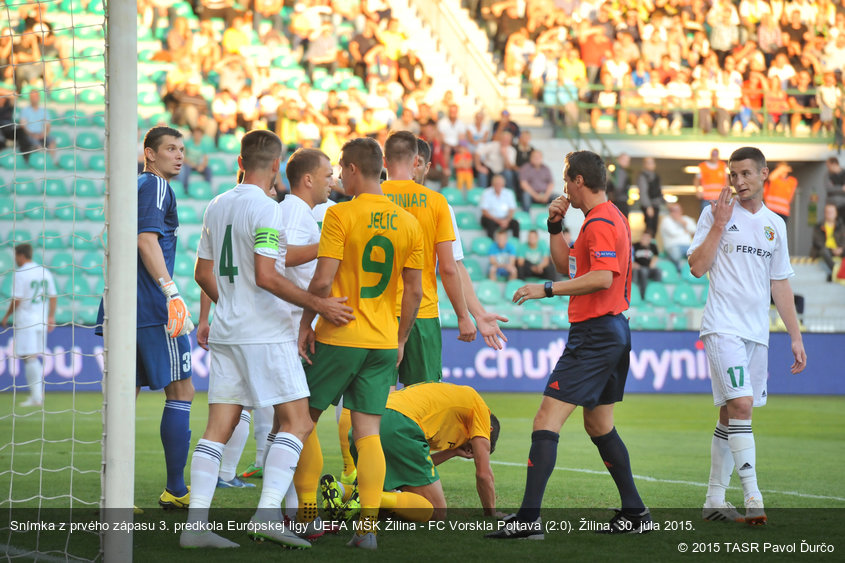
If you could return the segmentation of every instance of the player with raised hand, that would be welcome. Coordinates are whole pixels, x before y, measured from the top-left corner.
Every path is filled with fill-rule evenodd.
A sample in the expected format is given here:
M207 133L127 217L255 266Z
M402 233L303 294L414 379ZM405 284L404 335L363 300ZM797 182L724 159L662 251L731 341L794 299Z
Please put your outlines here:
M184 471L190 446L190 410L194 392L191 376L191 349L188 334L193 328L192 320L172 278L176 255L178 222L176 196L168 182L180 172L184 157L184 143L180 131L160 125L149 130L144 137L144 171L138 176L138 186L137 353L136 395L144 385L152 390L164 389L166 398L160 428L167 473L166 487L158 502L164 509L187 508L190 500L189 488L184 482ZM104 311L101 301L95 332L101 336Z
M404 359L399 367L398 380L405 385L427 381L440 381L442 377L442 338L439 317L436 274L438 270L444 287L458 318L459 340L468 342L474 340L476 332L461 289L461 282L452 249L452 244L455 238L446 200L441 194L414 182L414 169L417 159L417 138L409 131L393 131L385 143L385 155L384 159L388 180L382 183L383 193L395 203L416 217L423 229L425 249L425 266L423 272L423 296L418 317L413 327L406 346Z
M377 548L376 526L385 472L385 462L379 436L379 426L391 385L395 382L395 371L418 310L422 294L423 243L422 230L417 220L382 194L379 184L383 158L378 142L369 138L358 138L344 144L340 157L341 178L346 193L355 199L328 208L323 222L316 270L308 290L316 296L347 295L356 319L345 326L335 327L320 317L314 330L311 326L315 313L305 310L300 325L299 352L307 360L306 372L311 393L310 404L311 419L316 422L324 410L343 396L344 404L351 411L352 435L359 455L358 478L361 513L350 546L368 549ZM298 517L303 523L313 521L317 515L317 490L323 466L322 454L316 432L312 432L305 445L295 479L300 505ZM400 278L404 285L399 321L396 314Z
M688 254L691 273L698 278L709 273L710 283L700 333L710 365L711 381L715 407L719 407L719 416L711 444L711 465L708 489L702 514L705 519L743 521L752 525L765 524L767 520L756 474L756 448L751 424L753 407L765 406L767 399L769 317L770 300L773 300L790 336L794 361L790 372L796 374L804 370L807 361L789 280L794 274L788 254L786 230L784 220L763 204L763 188L769 172L764 154L756 147L743 147L733 152L729 161L729 181L735 192L734 198L728 185L723 188L717 200L703 210ZM734 466L740 478L746 512L743 517L725 498Z
M266 456L262 489L257 511L251 519L249 535L255 539L272 541L289 547L304 548L311 545L283 524L280 505L292 479L303 443L313 428L307 409L308 388L296 348L296 337L289 309L282 300L317 311L325 322L343 325L354 318L342 297L317 297L297 287L283 276L286 245L280 210L270 195L280 167L283 143L273 132L255 129L244 136L238 161L244 172L243 183L213 199L205 213L194 278L205 293L217 306L208 339L211 360L209 382L209 417L205 432L195 449L191 465L192 496L188 516L189 527L180 537L181 547L238 547L234 543L204 528L215 489L224 445L229 439L244 407L258 408L273 405L278 423L276 437Z
M622 506L603 530L608 533L642 533L650 531L651 517L634 484L628 452L614 425L614 404L622 400L629 364L631 337L627 318L622 313L629 308L631 284L631 235L627 220L606 195L606 165L599 155L588 151L577 151L566 155L564 171L565 195L550 203L548 225L551 255L557 271L571 278L563 281L524 285L515 292L512 301L521 305L527 300L571 294L568 312L572 324L564 352L548 379L542 402L534 421L528 460L526 487L520 509L501 529L485 537L499 539L544 538L540 509L547 482L555 466L560 430L577 406L582 406L584 427L616 484ZM571 249L562 236L562 222L570 204L586 215L579 234Z

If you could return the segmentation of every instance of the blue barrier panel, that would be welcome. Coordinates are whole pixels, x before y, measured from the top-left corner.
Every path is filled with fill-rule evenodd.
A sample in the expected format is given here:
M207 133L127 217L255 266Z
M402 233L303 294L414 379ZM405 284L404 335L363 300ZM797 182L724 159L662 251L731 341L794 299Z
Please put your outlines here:
M473 386L480 391L507 391L540 392L563 350L567 336L567 331L508 330L509 342L504 350L499 352L486 348L480 338L470 344L457 342L457 330L443 329L443 368L444 380ZM633 332L630 370L625 390L636 393L710 393L709 371L702 345L695 332ZM771 335L769 358L769 394L818 394L845 395L845 379L841 375L845 359L845 337L841 334L804 334L804 341L808 356L808 368L801 375L793 376L788 372L793 360L788 334L776 333ZM93 329L60 327L47 336L47 353L43 358L47 391L70 390L72 385L78 390L101 391L103 339L93 334ZM26 386L22 363L13 356L12 329L0 332L0 392L9 392L13 385ZM203 391L208 389L208 353L196 345L192 334L194 384L197 390Z

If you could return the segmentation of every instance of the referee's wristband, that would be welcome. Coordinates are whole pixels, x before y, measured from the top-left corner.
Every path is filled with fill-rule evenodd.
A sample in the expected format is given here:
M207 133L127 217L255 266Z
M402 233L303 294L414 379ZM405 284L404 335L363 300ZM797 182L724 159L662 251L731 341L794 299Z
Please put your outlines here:
M547 227L548 233L553 235L562 233L563 228L563 221L561 220L554 222L547 219Z
M553 282L551 281L546 281L544 285L545 297L550 298L554 296L553 287Z

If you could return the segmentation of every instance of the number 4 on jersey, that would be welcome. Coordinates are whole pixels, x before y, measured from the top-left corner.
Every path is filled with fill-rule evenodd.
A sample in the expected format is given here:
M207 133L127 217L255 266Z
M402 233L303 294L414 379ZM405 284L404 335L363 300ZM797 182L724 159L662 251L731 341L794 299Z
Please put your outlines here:
M230 283L234 283L234 277L238 275L238 267L233 264L232 231L232 226L230 223L226 228L221 251L219 270L220 277L228 277Z

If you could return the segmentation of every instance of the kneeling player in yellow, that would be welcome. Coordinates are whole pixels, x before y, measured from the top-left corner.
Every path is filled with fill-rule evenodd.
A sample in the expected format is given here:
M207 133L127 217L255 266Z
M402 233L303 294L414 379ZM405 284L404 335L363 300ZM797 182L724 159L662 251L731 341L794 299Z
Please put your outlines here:
M496 515L494 476L490 464L490 455L494 450L499 434L499 423L477 391L470 387L439 382L430 382L409 386L389 396L381 424L381 438L386 464L386 472L381 500L381 508L392 512L403 519L415 521L441 520L446 518L446 501L436 466L456 456L473 459L475 463L476 487L485 516ZM336 483L328 484L324 476L323 488L338 487Z
M318 263L308 291L318 296L347 295L355 317L343 330L336 330L321 318L312 330L313 311L305 310L300 323L299 350L307 362L306 375L311 393L309 404L312 421L316 422L324 410L344 396L344 404L351 412L353 438L361 459L358 474L361 516L349 545L369 549L377 548L376 525L385 472L385 461L379 437L379 427L391 384L395 383L395 367L400 359L422 297L423 240L421 227L413 216L388 200L381 192L379 181L383 158L379 145L370 138L359 138L345 143L340 157L341 177L346 193L356 197L352 201L338 204L326 210L318 252ZM322 455L317 434L312 432L304 446L294 480L299 498L299 521L312 522L317 514L316 494L322 467ZM404 285L399 322L394 315L400 278Z

